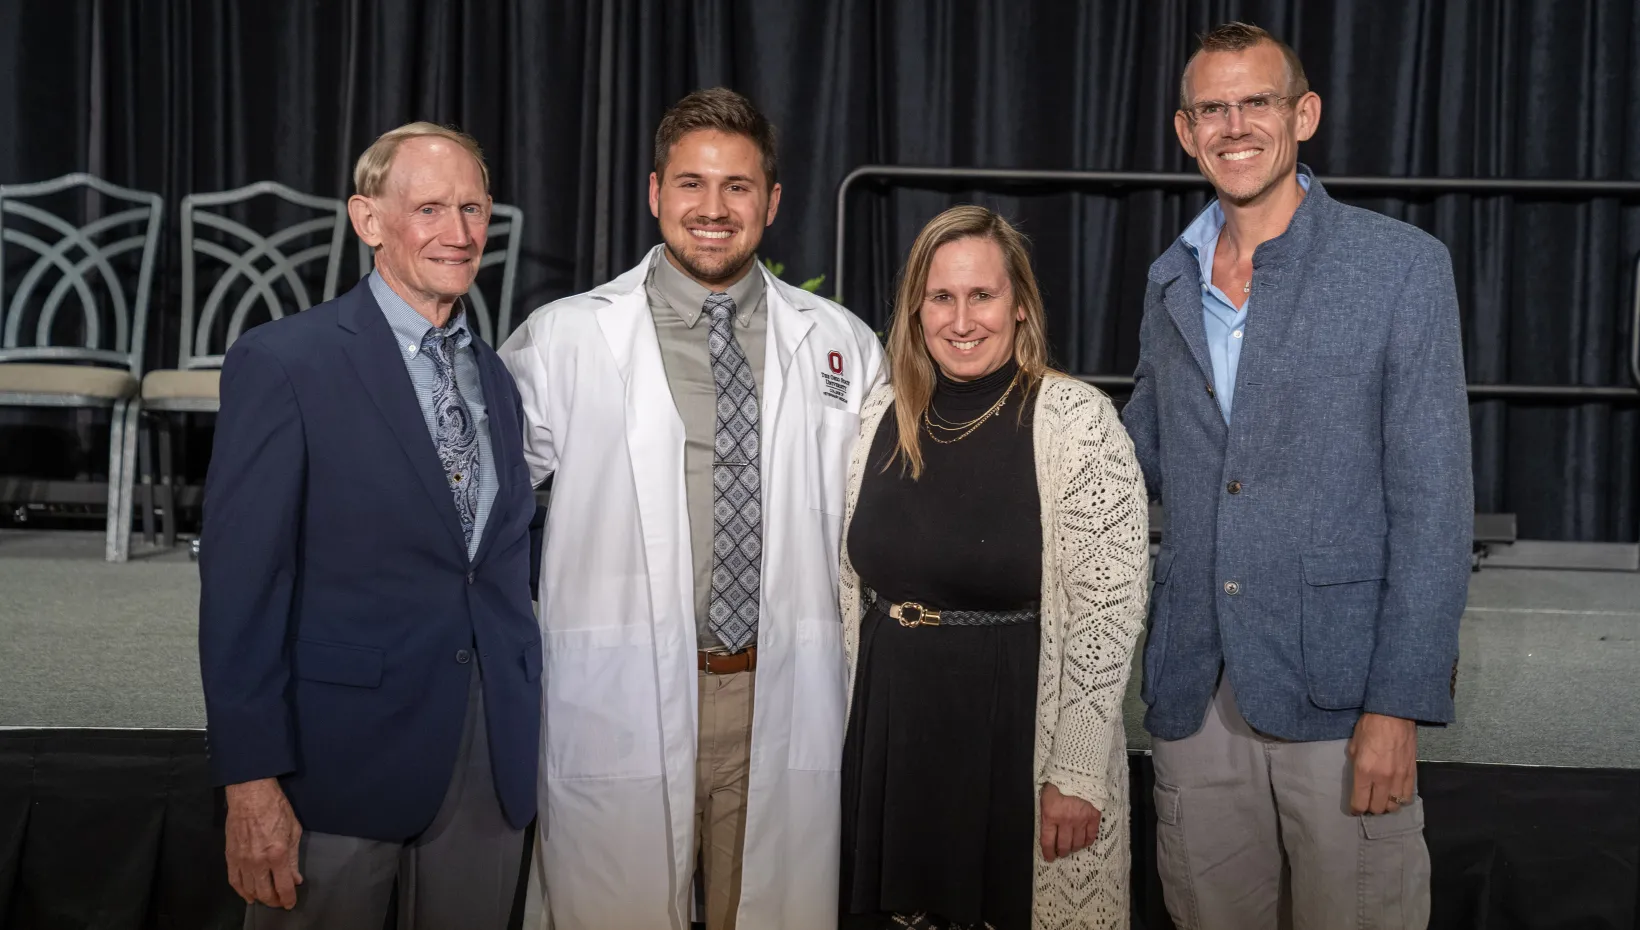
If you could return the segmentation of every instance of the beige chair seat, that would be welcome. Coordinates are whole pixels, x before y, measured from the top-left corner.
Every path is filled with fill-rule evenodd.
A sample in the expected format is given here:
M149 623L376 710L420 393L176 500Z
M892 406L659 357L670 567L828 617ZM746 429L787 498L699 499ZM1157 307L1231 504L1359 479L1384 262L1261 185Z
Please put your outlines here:
M128 397L136 392L139 383L128 371L87 365L40 363L0 363L0 393L23 393L82 396L116 400Z
M220 369L201 369L197 370L160 370L151 372L144 377L141 387L143 400L150 401L173 399L205 399L220 400Z

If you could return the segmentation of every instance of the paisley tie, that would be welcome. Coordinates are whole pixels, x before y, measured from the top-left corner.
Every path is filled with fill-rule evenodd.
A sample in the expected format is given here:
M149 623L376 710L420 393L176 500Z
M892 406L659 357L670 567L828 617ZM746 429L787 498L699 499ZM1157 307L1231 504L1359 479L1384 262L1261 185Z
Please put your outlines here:
M421 346L426 358L431 359L436 371L433 392L435 419L435 447L451 490L466 542L470 550L479 500L478 479L479 449L475 424L455 379L453 335L445 329L433 327L424 334Z

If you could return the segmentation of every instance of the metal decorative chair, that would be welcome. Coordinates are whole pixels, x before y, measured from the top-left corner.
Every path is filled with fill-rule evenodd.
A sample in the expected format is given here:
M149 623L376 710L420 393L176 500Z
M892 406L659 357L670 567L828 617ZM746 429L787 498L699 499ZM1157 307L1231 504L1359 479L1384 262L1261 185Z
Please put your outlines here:
M523 211L515 206L496 203L492 207L490 224L487 229L486 250L480 261L479 274L467 296L467 302L477 321L479 337L492 346L498 346L512 332L513 294L523 219ZM365 243L359 242L359 265L364 276L372 270L373 250ZM485 290L490 290L495 296L498 310L493 312Z
M111 562L128 558L132 501L130 492L135 440L136 396L163 202L158 194L122 188L81 172L38 183L0 186L0 405L108 409L111 418L105 556ZM46 483L45 494L30 489L32 499L58 500L62 494Z
M151 371L142 381L140 403L158 436L159 481L155 486L148 443L142 445L144 488L143 532L146 541L153 542L156 506L160 514L164 547L175 545L176 511L171 414L214 413L220 408L220 369L228 349L246 329L334 298L348 222L345 201L300 193L276 182L260 182L230 191L189 195L181 201L182 321L178 369Z

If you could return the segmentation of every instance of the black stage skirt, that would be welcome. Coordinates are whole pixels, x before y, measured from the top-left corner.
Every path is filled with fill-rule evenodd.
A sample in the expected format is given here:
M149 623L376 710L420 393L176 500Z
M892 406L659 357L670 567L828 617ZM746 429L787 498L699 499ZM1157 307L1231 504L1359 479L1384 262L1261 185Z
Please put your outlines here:
M840 927L844 930L895 930L899 928L1029 930L1036 836L1034 760L1040 623L981 626L904 627L875 606L863 618L852 707L842 762L842 842Z

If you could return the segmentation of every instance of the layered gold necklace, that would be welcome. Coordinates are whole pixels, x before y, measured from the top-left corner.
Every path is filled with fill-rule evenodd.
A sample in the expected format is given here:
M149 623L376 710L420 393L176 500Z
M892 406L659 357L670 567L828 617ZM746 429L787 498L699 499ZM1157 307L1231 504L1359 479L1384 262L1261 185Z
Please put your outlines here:
M955 444L973 433L985 422L999 413L1005 404L1019 378L1017 370L1000 398L977 417L957 424L947 420L934 411L932 396L922 415L923 423L930 439L942 444ZM942 430L948 433L961 433L953 438L942 438L935 430ZM941 422L937 423L930 419L930 410Z

